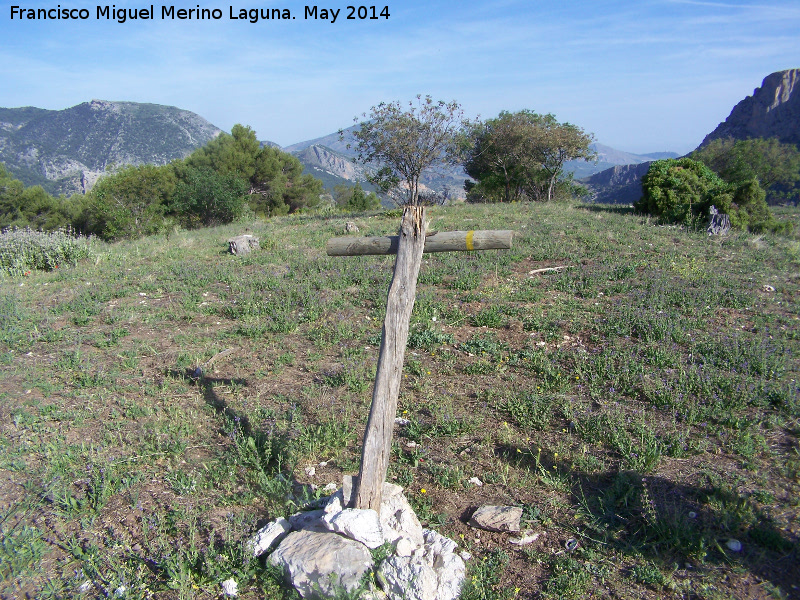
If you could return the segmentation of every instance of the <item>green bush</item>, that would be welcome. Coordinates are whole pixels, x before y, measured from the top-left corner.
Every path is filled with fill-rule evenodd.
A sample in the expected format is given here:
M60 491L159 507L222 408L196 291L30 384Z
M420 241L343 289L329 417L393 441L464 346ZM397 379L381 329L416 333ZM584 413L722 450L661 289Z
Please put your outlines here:
M643 196L634 206L638 211L662 218L664 221L689 225L695 224L701 216L707 215L712 204L720 205L724 195L729 194L729 186L701 162L686 158L654 161L651 165L646 175L642 178Z
M176 187L171 209L183 225L188 228L195 228L203 225L210 226L229 223L241 217L247 206L248 182L232 173L221 174L207 167L187 167L180 170L180 179Z
M133 239L163 231L168 225L165 216L168 201L174 190L176 182L174 172L170 166L158 167L151 165L125 167L114 173L100 179L86 197L82 211L76 218L73 225L85 232L95 234L107 240L113 240L127 238Z
M34 270L50 271L64 264L73 264L92 255L91 239L77 235L67 228L51 232L40 232L27 228L21 229L13 228L0 231L0 272L14 276L27 275Z
M346 212L361 212L378 209L381 205L379 197L374 192L366 193L358 182L354 186L338 185L334 187L334 200L339 209Z
M714 205L719 211L729 215L732 227L755 232L771 231L781 233L791 229L791 223L777 223L766 202L766 194L756 179L735 183L727 183L701 162L687 158L654 161L642 180L643 196L634 206L640 212L658 217L666 222L694 226L703 224L708 220L710 206Z

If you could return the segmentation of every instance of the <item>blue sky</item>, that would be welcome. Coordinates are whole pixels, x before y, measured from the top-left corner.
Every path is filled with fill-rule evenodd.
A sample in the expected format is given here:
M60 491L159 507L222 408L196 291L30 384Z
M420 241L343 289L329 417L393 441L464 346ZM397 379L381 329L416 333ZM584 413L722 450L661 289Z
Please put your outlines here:
M0 106L61 109L93 99L137 101L171 105L194 111L226 131L239 122L255 128L258 137L286 145L327 134L353 123L353 118L381 101L411 100L417 93L460 102L468 116L494 117L502 110L531 109L580 126L605 144L628 152L689 151L771 72L800 66L800 5L796 0L765 2L670 0L643 0L634 2L525 0L444 2L440 0L389 2L389 19L346 21L347 3L317 6L342 10L336 22L303 20L305 3L200 1L200 8L220 8L222 20L161 21L161 4L155 4L156 20L118 22L96 19L96 2L61 0L61 8L88 8L92 17L85 21L10 21L11 6L54 9L60 2L24 4L22 0L0 1L0 9ZM250 22L228 18L232 6L235 13L241 8L289 8L296 20ZM116 8L149 8L150 3L117 1ZM198 0L173 6L196 8Z

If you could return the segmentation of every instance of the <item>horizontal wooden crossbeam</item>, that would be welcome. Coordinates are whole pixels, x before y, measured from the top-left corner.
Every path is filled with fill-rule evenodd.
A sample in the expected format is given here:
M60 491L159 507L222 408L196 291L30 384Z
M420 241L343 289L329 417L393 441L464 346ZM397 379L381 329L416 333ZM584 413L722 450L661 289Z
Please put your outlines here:
M501 249L510 249L512 244L513 230L471 230L467 231L433 232L425 237L424 253ZM359 237L348 236L329 239L326 246L327 255L333 256L381 255L396 254L399 243L399 236L372 237Z

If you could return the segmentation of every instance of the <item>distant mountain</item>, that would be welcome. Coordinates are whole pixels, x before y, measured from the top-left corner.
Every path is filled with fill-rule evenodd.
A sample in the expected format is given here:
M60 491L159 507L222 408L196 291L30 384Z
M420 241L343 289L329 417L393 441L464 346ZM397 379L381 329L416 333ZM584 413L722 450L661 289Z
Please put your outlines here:
M752 96L748 96L735 106L726 120L718 125L701 143L699 148L716 139L729 137L738 140L754 138L777 138L782 142L800 145L800 69L791 69L770 74L763 81L761 87L755 89ZM629 203L637 201L642 195L641 178L647 171L650 163L638 162L625 168L615 167L579 180L592 191L596 202ZM670 153L655 153L647 156L649 161L664 158L677 158Z
M340 136L339 132L332 133L325 136L293 144L282 148L283 151L296 155L311 146L322 146L343 155L353 158L357 156L357 152L355 148L357 142L351 133L360 127L358 125L354 125L343 130L343 136Z
M321 179L327 189L332 190L336 184L351 184L357 181L364 181L369 169L355 162L356 152L354 139L350 133L359 126L354 126L344 130L344 140L336 133L283 147L283 151L294 154L305 167L305 171ZM568 161L565 165L565 172L574 174L575 179L589 176L613 166L645 162L661 156L678 157L676 153L667 152L639 155L625 152L600 144L592 144L592 148L597 154L597 160L588 162L582 160ZM437 173L427 173L423 176L422 183L427 188L442 192L446 190L452 197L465 198L464 181L469 178L460 165L442 168Z
M161 165L186 156L216 137L222 131L195 113L169 106L128 102L112 102L94 100L63 110L48 110L30 107L18 108L0 108L0 158L11 175L29 185L41 185L52 194L86 192L109 166L150 164Z
M800 146L800 69L791 69L770 74L763 81L761 87L755 89L752 96L748 96L735 106L726 120L718 125L701 143L701 147L716 139L730 137L738 140L753 138L778 138L781 142L794 144Z
M332 191L337 184L352 185L356 182L361 182L363 188L372 190L373 186L366 183L366 177L369 172L367 168L353 161L351 157L325 146L316 144L304 148L293 153L304 166L304 172L320 179L327 190ZM288 151L285 147L282 151Z
M593 200L596 202L616 204L631 204L639 200L642 195L641 179L649 169L651 161L634 164L618 165L610 168L580 180L593 194Z
M680 156L676 153L670 152L658 152L644 155L625 152L599 143L594 143L589 146L596 152L597 156L595 161L576 160L565 163L565 171L573 173L575 180L588 177L619 165L629 165L638 164L662 158L674 158Z
M357 152L355 148L356 142L351 133L358 125L343 130L344 136L341 140L339 132L283 147L283 151L295 155L305 167L305 172L321 179L327 190L332 190L335 185L340 184L352 185L357 181L361 182L365 189L374 189L369 185L364 183L372 167L360 164L356 160ZM463 188L464 182L468 177L461 166L445 166L434 172L424 172L420 182L423 190L431 190L442 193L447 193L450 197L464 198L466 194Z

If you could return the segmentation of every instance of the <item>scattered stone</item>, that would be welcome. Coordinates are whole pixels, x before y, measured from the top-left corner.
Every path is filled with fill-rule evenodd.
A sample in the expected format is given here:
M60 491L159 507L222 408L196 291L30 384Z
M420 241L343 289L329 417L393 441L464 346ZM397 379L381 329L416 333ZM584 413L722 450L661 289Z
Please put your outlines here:
M359 232L359 229L355 223L351 221L348 221L345 226L345 232L348 233Z
M727 547L732 551L736 552L740 552L742 549L742 543L739 541L735 539L729 539L726 544Z
M345 588L349 593L357 588L364 574L373 567L373 560L369 551L362 543L334 534L304 530L291 532L269 558L271 564L283 569L288 579L303 598L320 599L336 595L337 589Z
M537 540L541 536L541 532L534 533L529 530L525 530L520 537L516 538L510 538L509 541L511 544L520 545L525 545L530 544Z
M395 421L395 424L400 426L402 427L407 426L412 422L408 419L400 417L396 417L394 423Z
M569 552L571 552L578 548L579 544L578 540L574 538L571 538L565 541L565 549Z
M249 254L251 251L260 247L259 243L259 239L249 234L246 234L234 237L227 240L229 244L229 249L232 254L239 256L243 256Z
M93 586L91 582L92 581L86 580L78 587L78 592L82 594L85 593L89 592L93 587Z
M522 508L511 506L501 506L485 505L478 508L473 514L469 522L470 526L481 528L489 531L504 532L516 532L520 531L520 522L522 515Z
M275 543L280 541L293 527L289 520L282 518L278 518L277 520L270 523L258 531L255 535L248 543L248 547L252 552L254 557L260 556L270 549Z
M221 584L223 591L223 595L227 597L236 597L238 594L238 584L234 579L230 578L231 579L226 580Z
M329 494L333 493L337 490L337 486L335 482L329 482L323 489L323 491Z
M776 290L773 286L765 284L762 288L764 292L771 293L776 291Z
M308 477L314 477L316 473L315 467L313 466L309 466L305 468L305 472Z
M484 484L483 483L478 477L473 477L468 480L468 482L477 486L480 487Z

